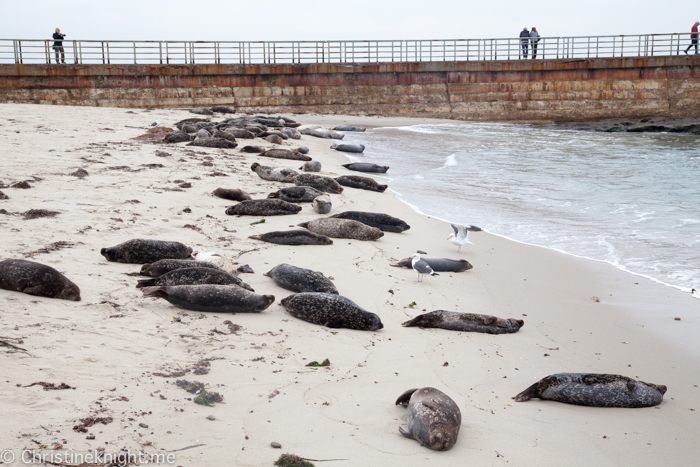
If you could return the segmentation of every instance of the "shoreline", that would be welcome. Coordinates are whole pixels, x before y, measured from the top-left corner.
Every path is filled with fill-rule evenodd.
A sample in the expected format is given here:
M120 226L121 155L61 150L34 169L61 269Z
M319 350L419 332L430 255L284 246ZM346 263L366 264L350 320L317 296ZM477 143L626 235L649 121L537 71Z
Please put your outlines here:
M0 205L12 213L40 207L62 211L55 219L26 220L2 215L0 226L9 233L1 255L12 258L60 240L76 243L72 247L28 258L57 268L82 288L83 302L65 302L0 290L0 302L10 305L0 316L0 336L20 338L31 355L5 353L6 382L0 385L0 406L6 415L0 445L17 450L66 441L62 449L128 448L148 452L177 452L177 466L230 462L240 465L269 465L285 451L313 459L345 459L328 465L426 465L426 458L444 465L463 465L465 457L480 465L612 465L684 463L700 454L694 435L700 427L697 408L700 362L695 336L700 329L700 302L685 294L601 263L479 231L461 254L446 239L450 223L420 214L392 192L378 193L346 188L342 195L332 195L333 214L347 210L384 212L407 221L412 228L401 234L387 233L376 242L335 239L332 246L287 247L252 241L247 236L282 229L318 217L306 203L298 215L269 217L264 224L249 225L260 218L223 216L224 207L234 203L209 196L215 187L243 188L257 199L286 185L260 180L249 168L252 163L297 169L301 162L261 158L231 150L143 144L130 139L145 132L149 123L158 119L165 125L192 116L185 111L57 107L4 104L0 130L12 155L1 162L6 182L42 177L28 190L3 190L11 197ZM105 262L98 249L139 237L179 240L201 251L219 251L256 270L242 278L259 292L275 294L275 303L261 314L205 314L178 309L163 301L142 298L131 276L140 266ZM375 332L328 329L292 318L278 304L288 293L261 275L282 261L322 272L333 279L341 294L381 316L385 329ZM670 387L661 406L648 409L600 409L539 401L515 404L510 398L545 375L563 371L619 374ZM405 411L393 403L409 387L433 386L449 394L462 410L462 430L455 448L444 453L431 451L397 433ZM420 313L437 309L479 313L526 320L524 328L516 334L499 336L402 327L400 323ZM224 396L224 403L211 407L197 406L169 379L154 374L186 368L208 357L212 372L199 377L189 373L183 379L203 381ZM462 273L445 273L416 285L414 271L388 266L419 249L427 250L428 256L467 259L475 268ZM347 156L327 148L332 142L305 136L282 147L306 145L323 165L322 175L358 174L339 167ZM78 418L107 413L115 422L90 428L94 441L72 430ZM331 127L341 123L360 124L360 117L289 115L296 121ZM36 381L65 382L77 390L48 391L26 386ZM244 327L238 334L216 334L211 329L225 330L224 319ZM330 358L331 367L313 370L305 366L309 361ZM83 166L90 175L81 181L65 174ZM174 191L176 179L193 180L191 189ZM153 156L156 150L172 153L169 157ZM269 447L272 441L282 443L282 451ZM162 168L141 168L148 163L162 164ZM229 176L209 177L214 170ZM105 169L127 166L131 171Z

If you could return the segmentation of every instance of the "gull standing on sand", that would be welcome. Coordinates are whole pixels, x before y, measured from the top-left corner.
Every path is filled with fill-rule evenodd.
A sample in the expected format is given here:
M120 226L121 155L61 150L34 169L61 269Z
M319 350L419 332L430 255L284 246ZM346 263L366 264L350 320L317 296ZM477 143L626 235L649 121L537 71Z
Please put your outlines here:
M418 278L419 278L417 282L422 282L422 275L428 274L432 276L437 276L440 274L435 273L428 263L420 258L420 254L417 253L412 256L412 267L418 274Z
M152 123L149 125L152 127L157 127L159 125L159 121L156 121Z
M451 224L452 228L454 229L454 233L449 235L448 240L453 244L458 246L458 252L460 252L463 245L468 244L473 244L468 238L469 231L482 231L482 229L476 226L471 225L467 227L460 225Z

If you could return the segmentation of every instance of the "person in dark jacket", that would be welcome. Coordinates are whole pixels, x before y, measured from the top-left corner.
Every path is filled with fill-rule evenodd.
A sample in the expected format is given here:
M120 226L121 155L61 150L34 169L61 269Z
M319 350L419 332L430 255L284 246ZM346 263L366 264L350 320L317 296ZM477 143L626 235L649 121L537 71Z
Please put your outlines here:
M534 26L529 34L532 45L532 58L534 59L536 58L537 50L538 43L540 39L540 37L535 27Z
M687 48L685 51L685 54L688 54L688 50L692 47L694 46L695 48L695 54L698 54L698 25L700 25L700 22L696 21L694 25L692 26L691 31L691 43Z
M56 63L59 64L59 52L60 54L62 63L65 64L65 57L64 48L61 41L65 38L65 34L61 34L60 29L57 27L53 36L54 41L53 48L55 51Z
M521 42L522 52L523 58L527 59L528 55L528 50L529 38L530 36L527 27L525 27L520 33L519 37L521 38Z

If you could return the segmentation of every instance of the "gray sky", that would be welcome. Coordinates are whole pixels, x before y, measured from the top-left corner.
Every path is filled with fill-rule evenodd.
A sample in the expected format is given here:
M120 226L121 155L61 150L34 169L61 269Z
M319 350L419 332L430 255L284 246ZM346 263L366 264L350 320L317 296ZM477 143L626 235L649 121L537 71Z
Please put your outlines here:
M3 29L1 37L7 39L49 39L55 27L60 27L68 39L256 41L270 40L453 39L514 37L525 27L536 26L541 36L578 36L684 32L689 30L695 20L700 20L700 13L693 10L699 4L688 0L663 2L644 0L593 0L570 2L551 0L506 0L477 2L461 0L346 0L342 1L274 0L256 1L210 0L205 1L113 0L107 2L92 0L3 0L2 5Z

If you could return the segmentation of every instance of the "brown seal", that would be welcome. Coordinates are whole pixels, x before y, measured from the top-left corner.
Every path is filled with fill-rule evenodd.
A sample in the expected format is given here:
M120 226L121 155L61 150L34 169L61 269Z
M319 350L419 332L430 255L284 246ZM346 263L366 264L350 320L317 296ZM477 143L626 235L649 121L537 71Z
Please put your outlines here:
M218 188L211 193L215 196L225 199L237 201L243 201L252 199L251 195L244 191L240 189L234 189Z
M381 184L377 183L374 179L367 177L348 175L350 176L341 176L334 178L340 185L354 188L361 189L383 193L389 186L385 184Z
M461 413L456 403L448 396L442 392L432 387L411 389L403 393L396 401L396 405L401 405L408 408L406 420L408 431L398 428L401 434L417 441L422 445L436 451L445 451L451 449L457 440L461 425Z
M452 312L441 310L438 310L423 314L403 323L402 326L407 327L436 328L467 332L477 332L493 334L515 333L524 325L524 321L515 319L503 319L488 315L467 313Z
M284 167L273 167L263 166L256 162L251 165L251 170L256 173L257 173L260 178L270 181L276 181L290 183L294 183L294 178L299 173L292 169Z
M311 157L302 154L298 152L285 149L270 149L259 155L266 157L281 159L293 160L310 161Z
M384 233L378 229L353 220L329 218L320 218L309 222L298 224L298 226L305 228L315 233L327 236L333 238L344 238L368 241L376 240L382 237Z
M300 186L310 186L320 191L336 194L339 194L343 192L343 188L337 181L332 178L324 176L311 174L300 174L295 177L294 180L295 185Z
M15 291L31 295L77 301L81 301L80 288L54 268L40 263L25 260L13 259L0 260L0 289Z

